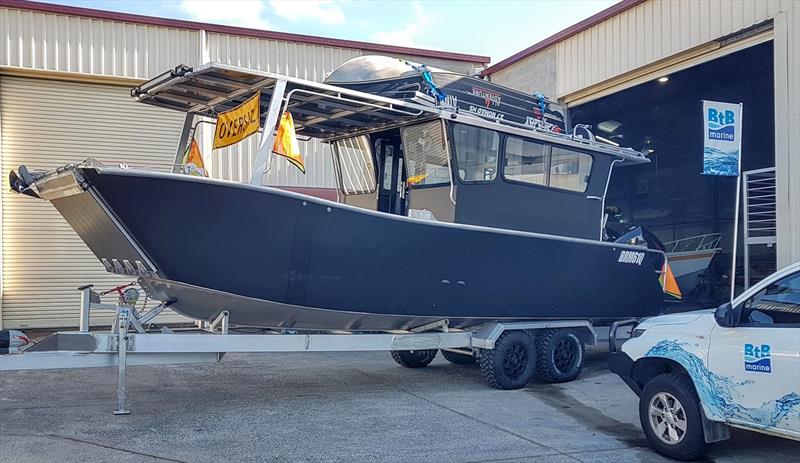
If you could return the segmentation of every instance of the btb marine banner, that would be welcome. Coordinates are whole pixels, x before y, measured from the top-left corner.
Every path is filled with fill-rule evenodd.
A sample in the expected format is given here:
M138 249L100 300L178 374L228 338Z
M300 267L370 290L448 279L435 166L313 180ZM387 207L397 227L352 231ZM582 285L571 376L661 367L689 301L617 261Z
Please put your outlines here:
M742 128L742 104L737 104L703 100L704 129L704 152L703 175L739 176L740 164Z

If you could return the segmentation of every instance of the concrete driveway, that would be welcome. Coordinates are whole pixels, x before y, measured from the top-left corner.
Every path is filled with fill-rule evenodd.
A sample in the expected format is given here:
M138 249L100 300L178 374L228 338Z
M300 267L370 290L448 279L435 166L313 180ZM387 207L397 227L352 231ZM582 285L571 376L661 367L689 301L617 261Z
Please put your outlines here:
M116 369L0 373L0 454L9 461L66 463L76 461L170 461L193 462L230 461L553 462L666 462L650 450L638 424L636 397L605 366L605 353L592 351L585 372L577 381L561 385L533 384L519 391L497 391L487 387L476 366L453 366L439 357L428 368L412 370L399 367L385 353L229 355L219 364L184 366L132 367L128 370L130 416L112 416L115 403ZM708 461L727 462L799 461L800 443L744 432L735 432L732 440L714 446Z

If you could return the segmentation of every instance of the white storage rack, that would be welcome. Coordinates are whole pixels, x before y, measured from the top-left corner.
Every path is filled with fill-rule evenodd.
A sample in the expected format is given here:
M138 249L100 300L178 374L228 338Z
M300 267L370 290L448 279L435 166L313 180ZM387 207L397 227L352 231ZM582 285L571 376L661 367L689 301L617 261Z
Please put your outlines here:
M117 408L113 413L120 415L129 413L126 403L126 365L187 364L217 362L227 353L334 352L361 351L403 351L439 349L470 354L472 349L493 349L498 338L506 331L569 328L579 335L585 344L595 345L597 337L590 322L585 320L560 320L486 323L469 330L453 330L448 328L448 320L443 320L406 331L375 333L338 332L325 334L283 334L276 332L261 334L244 334L232 332L228 322L228 313L224 311L211 323L200 322L199 328L191 332L148 332L144 327L169 305L162 304L141 313L130 305L101 303L97 293L89 285L78 288L82 293L79 331L58 332L16 353L0 355L0 371L105 367L118 367ZM111 331L90 331L91 310L113 310L116 314Z

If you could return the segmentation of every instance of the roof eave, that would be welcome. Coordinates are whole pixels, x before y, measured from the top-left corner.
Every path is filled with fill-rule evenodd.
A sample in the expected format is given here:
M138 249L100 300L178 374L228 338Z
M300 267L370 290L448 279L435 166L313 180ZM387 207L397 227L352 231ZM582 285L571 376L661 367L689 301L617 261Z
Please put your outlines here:
M492 60L487 56L388 45L366 42L290 33L279 32L248 28L165 18L54 4L25 0L0 0L0 7L19 9L121 22L149 25L191 30L204 30L209 32L302 43L343 48L349 48L373 52L401 54L422 57L442 59L486 65Z

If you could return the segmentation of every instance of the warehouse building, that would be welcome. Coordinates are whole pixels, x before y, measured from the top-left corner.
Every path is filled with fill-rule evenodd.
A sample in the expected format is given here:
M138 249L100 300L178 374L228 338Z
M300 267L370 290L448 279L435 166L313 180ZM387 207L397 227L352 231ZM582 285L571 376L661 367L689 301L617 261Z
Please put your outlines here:
M3 178L23 163L34 169L47 169L93 157L112 166L124 162L131 166L170 170L184 114L135 103L129 89L179 64L195 65L211 61L320 81L345 60L365 54L389 55L467 74L476 74L490 61L488 57L409 48L125 14L18 0L0 0L0 156ZM80 284L94 283L99 290L128 282L108 273L49 203L9 192L7 185L2 190L2 214L0 267L1 273L0 328L16 328L77 326ZM264 183L313 190L318 195L334 187L330 156L325 146L309 142L303 146L308 173L304 176L282 159L275 161ZM236 180L248 179L256 151L257 136L231 147L211 152L209 134L203 134L201 125L199 138L212 177ZM144 203L129 207L148 207Z
M738 291L775 268L800 260L800 103L800 2L789 0L734 0L702 1L664 0L625 0L588 19L485 69L482 74L492 81L528 92L541 91L569 106L572 124L590 124L597 135L615 144L647 151L652 162L643 166L617 169L610 185L606 205L618 207L623 221L646 226L674 250L673 267L690 264L708 267L684 292L685 300L701 305L727 300L729 294L733 248L736 178L703 175L703 100L743 104L742 150L743 200L735 279Z

